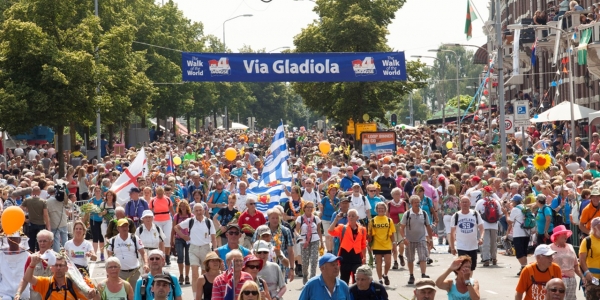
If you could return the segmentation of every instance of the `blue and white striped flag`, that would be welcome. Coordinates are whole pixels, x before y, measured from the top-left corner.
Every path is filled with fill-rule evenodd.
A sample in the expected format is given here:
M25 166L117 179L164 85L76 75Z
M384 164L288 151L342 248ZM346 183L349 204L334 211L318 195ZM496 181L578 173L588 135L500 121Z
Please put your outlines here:
M273 138L272 143L268 150L260 180L256 181L250 183L248 191L248 197L256 200L256 209L265 213L268 209L272 208L288 198L283 189L282 183L287 187L291 187L292 177L289 171L288 164L289 154L287 147L283 123L281 123L277 129Z

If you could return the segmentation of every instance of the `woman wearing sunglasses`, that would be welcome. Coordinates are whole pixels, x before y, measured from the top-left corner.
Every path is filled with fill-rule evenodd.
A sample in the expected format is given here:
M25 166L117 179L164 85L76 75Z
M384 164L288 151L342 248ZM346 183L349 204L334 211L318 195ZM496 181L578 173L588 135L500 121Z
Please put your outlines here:
M257 284L261 295L261 299L267 300L271 300L271 298L267 283L264 279L258 277L258 273L262 270L263 266L263 261L259 258L252 254L244 257L244 264L243 271L249 273Z
M257 284L253 281L247 281L243 285L239 295L238 300L263 300L265 299L261 297L261 293L258 290L259 288Z

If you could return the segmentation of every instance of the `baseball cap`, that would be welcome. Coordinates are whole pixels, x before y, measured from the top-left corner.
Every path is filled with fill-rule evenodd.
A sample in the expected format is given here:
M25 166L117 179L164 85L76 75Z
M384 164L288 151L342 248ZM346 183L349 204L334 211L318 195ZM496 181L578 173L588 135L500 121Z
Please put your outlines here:
M416 176L417 175L417 171L415 170L411 170L410 172L410 176Z
M144 210L141 219L142 217L142 219L146 217L151 216L153 217L154 215L152 211L150 210Z
M235 228L239 230L240 230L240 229L239 225L235 224L228 224L226 228L226 231L229 231L230 229Z
M119 227L125 225L129 225L128 219L126 218L122 218L117 221L117 226Z
M356 182L354 183L353 183L352 187L355 187L356 186L360 187L360 184Z
M522 196L519 194L517 194L513 196L511 200L512 201L518 202L522 202L523 200Z
M166 282L170 284L172 283L172 278L171 280L170 275L162 274L160 274L153 277L153 282Z
M148 254L148 257L150 257L154 255L158 255L162 257L163 258L165 257L164 252L159 249L153 249L155 250L151 250Z
M339 256L334 255L331 253L325 253L319 260L319 267L322 267L324 264L340 260L340 261L344 259L343 258Z
M556 251L552 250L549 245L542 244L542 245L537 246L534 253L535 256L540 255L546 256L550 256L556 253Z
M415 287L417 290L424 289L435 289L436 287L435 282L431 279L420 279L415 283Z
M260 240L255 242L252 248L254 251L254 253L259 252L267 251L270 252L269 244L265 241Z
M351 201L350 197L344 197L340 199L340 202L351 202Z
M137 187L132 187L129 192L130 193L135 193L133 192L137 193L139 193L142 191Z
M268 226L266 225L261 225L257 227L256 231L256 235L260 237L266 234L271 235L271 232Z
M474 181L478 183L481 181L481 178L477 176L473 176L471 179L471 181Z

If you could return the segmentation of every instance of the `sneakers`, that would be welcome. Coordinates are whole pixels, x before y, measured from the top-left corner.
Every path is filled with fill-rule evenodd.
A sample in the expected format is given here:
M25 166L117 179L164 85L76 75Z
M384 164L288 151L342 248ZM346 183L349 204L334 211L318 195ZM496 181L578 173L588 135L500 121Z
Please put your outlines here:
M189 276L185 276L185 284L188 285L190 284Z
M383 279L382 281L380 278L379 283L380 285L384 285Z
M492 259L492 265L495 265L493 266L497 265L497 259Z
M521 273L524 268L524 266L521 266L521 268L519 272L518 271L517 276L520 276Z
M170 255L165 255L166 265L169 266L171 265Z
M183 275L180 275L178 280L180 285L183 285L184 283L184 279Z
M415 278L413 274L410 274L409 280L408 283L410 285L414 284L415 280Z
M434 261L430 258L427 258L427 265L431 265L433 262Z
M405 265L404 257L401 255L398 256L400 260L400 264L403 268Z
M383 279L386 286L389 286L390 285L390 281L388 276L387 275L383 275Z
M101 262L105 261L104 253L101 253L100 260Z
M296 277L303 277L302 269L302 265L298 264L296 264L296 266L295 273Z
M420 278L429 278L431 277L425 274L422 274L422 277Z
M392 267L392 269L397 270L399 268L398 263L397 261L394 261L394 263Z
M484 261L483 262L483 266L486 267L490 266L490 261L488 260Z

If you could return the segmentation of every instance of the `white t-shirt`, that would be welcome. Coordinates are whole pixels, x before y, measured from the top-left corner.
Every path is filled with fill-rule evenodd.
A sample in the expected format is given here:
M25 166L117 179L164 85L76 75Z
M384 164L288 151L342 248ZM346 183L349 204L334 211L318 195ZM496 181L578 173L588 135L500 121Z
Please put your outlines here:
M321 198L319 193L316 189L312 188L310 192L307 190L302 190L301 196L305 201L309 201L317 205L320 203Z
M65 251L73 263L80 266L88 266L88 261L86 255L87 252L93 251L93 246L91 242L85 239L79 246L76 246L73 240L68 240L64 246Z
M468 214L464 214L460 211L456 212L451 219L451 227L454 228L456 227L456 241L455 243L456 249L467 251L477 250L478 246L478 242L477 231L478 224L481 224L481 217L478 212L474 210L470 210ZM458 220L456 219L458 216Z
M28 160L31 161L35 159L38 154L38 153L35 149L31 149L28 153Z
M530 235L527 231L521 228L521 226L524 221L524 216L522 212L521 211L522 205L518 205L511 210L510 215L508 218L513 224L512 229L513 227L513 235L512 233L513 238L516 237L526 237Z
M363 219L367 218L367 212L369 212L371 208L370 201L360 194L357 198L353 195L351 195L351 198L350 209L355 209L358 211L358 215L359 219Z
M477 188L479 187L475 186L468 189L465 193L465 195L469 197L470 201L470 206L473 207L476 205L477 201L479 201L482 197L482 192Z
M331 166L333 167L327 167L325 168L329 169L330 173L333 177L333 175L338 175L340 168L336 166Z
M482 199L477 202L475 209L481 215L484 213L485 209L485 203L486 199ZM482 219L482 223L484 227L484 229L498 229L498 222L493 223L489 223ZM501 216L502 212L500 203L496 199L492 197L492 201L495 201L499 216Z
M205 217L200 221L194 217L194 224L190 233L190 244L192 245L199 246L210 245L211 241L211 236L216 234L215 227L212 220L208 219L211 225L209 230L206 223ZM183 229L189 229L189 225L192 218L189 218L178 224Z
M238 193L238 194L235 195L237 196L236 205L237 207L239 212L242 212L246 210L247 206L246 207L247 197L249 195L242 195Z
M143 224L136 229L135 234L138 239L141 239L145 247L150 248L159 248L159 244L162 240L164 243L165 237L166 239L165 233L161 230L153 222L151 229L147 230L146 226ZM141 228L141 234L139 233Z
M310 242L319 241L319 237L317 229L317 225L321 222L320 218L316 216L309 218L304 215L297 217L296 221L295 219L296 224L301 224L300 230L301 236L304 240L304 241L309 240ZM307 238L308 225L306 224L310 224L311 228L311 237Z
M571 173L575 174L577 170L581 167L578 162L574 162L567 164L566 167Z
M121 265L121 270L129 270L134 269L139 267L139 252L136 256L135 250L135 246L134 244L129 233L126 240L121 239L120 235L115 236L108 242L109 244L107 250L112 251L115 257L119 258ZM144 246L140 238L136 238L137 246L137 251L143 250ZM114 248L112 247L113 243L114 238Z

